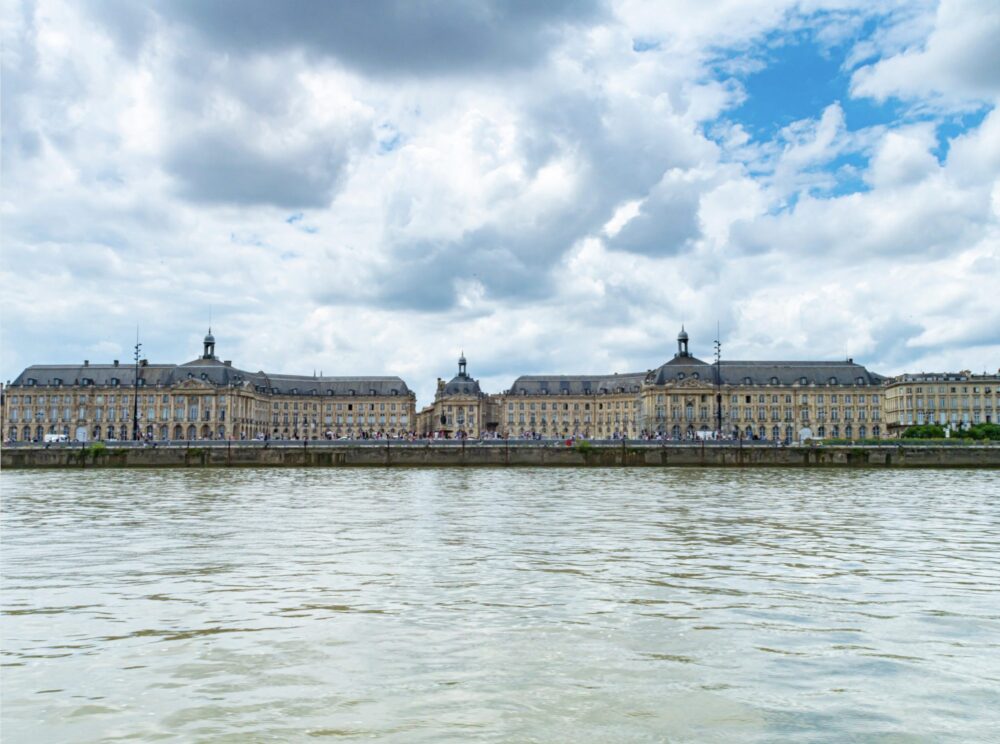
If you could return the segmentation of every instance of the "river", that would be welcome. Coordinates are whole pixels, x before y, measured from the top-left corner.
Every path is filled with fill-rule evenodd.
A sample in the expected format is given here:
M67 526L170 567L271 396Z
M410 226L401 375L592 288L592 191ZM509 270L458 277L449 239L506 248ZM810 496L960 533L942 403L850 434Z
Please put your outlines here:
M1000 475L996 470L470 469L322 469L6 472L2 476L2 732L4 743L138 741L254 742L373 739L393 742L542 741L998 741L1000 728Z

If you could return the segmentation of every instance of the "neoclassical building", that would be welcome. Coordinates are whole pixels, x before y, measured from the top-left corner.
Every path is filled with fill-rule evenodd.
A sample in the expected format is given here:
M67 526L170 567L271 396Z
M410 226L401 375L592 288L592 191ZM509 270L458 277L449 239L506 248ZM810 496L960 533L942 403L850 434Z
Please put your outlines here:
M806 427L819 437L867 438L885 436L881 407L883 378L852 361L724 361L710 364L690 354L688 334L682 328L674 358L648 372L605 375L522 376L502 395L502 432L513 437L533 433L547 437L575 436L605 438L657 435L678 439L693 438L717 431L723 436L793 440Z
M3 422L4 438L14 441L43 438L45 434L63 434L77 440L132 438L134 408L138 400L138 435L153 440L282 438L315 439L331 436L394 435L412 430L415 418L415 395L400 377L344 377L291 375L243 371L216 357L214 336L208 331L201 357L182 364L151 364L143 359L138 366L138 381L134 365L107 364L57 365L33 365L24 370L4 391Z
M982 423L997 423L1000 416L1000 373L976 375L967 370L959 372L904 374L888 379L884 392L886 425L890 435L897 436L910 426L932 424L958 429Z
M479 382L468 374L466 359L463 352L458 359L458 373L448 383L438 377L433 403L422 409L417 416L417 433L426 436L436 435L451 438L458 436L477 438L494 436L498 427L497 409L495 397L487 395L481 390Z

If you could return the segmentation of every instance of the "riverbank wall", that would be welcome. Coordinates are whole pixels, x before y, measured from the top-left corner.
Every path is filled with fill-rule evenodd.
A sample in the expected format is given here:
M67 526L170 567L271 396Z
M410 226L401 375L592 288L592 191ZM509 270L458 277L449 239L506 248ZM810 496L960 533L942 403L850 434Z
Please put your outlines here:
M494 441L488 442L404 442L391 440L376 442L320 442L298 443L197 442L151 446L90 446L74 445L5 447L0 453L0 466L4 469L279 467L418 467L481 466L627 467L709 466L935 468L961 467L1000 468L1000 445L951 446L885 445L848 446L836 445L774 447L770 446L725 444L668 444L649 442L597 443L569 446L554 442Z

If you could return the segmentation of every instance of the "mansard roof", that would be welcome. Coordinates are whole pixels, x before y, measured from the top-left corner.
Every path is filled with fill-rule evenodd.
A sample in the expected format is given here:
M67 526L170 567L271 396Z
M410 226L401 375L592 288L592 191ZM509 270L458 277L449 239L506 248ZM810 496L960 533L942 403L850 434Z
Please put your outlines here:
M479 381L466 374L458 374L447 383L442 392L443 395L477 395L481 394Z
M148 364L139 368L142 387L169 387L189 379L200 380L216 386L247 385L277 394L324 395L408 395L411 391L401 378L393 376L363 377L304 376L247 372L215 359L197 359L180 365L166 364ZM133 387L135 380L135 365L89 364L85 365L33 365L28 367L12 382L12 386L66 386L83 385Z
M411 393L405 382L398 376L305 376L258 372L253 375L254 384L276 393L306 395L387 395L407 395Z
M539 395L559 395L564 394L581 395L620 392L638 392L645 377L646 373L624 373L626 374L568 375L547 376L541 375L528 375L517 377L510 389L510 394Z
M732 361L722 360L719 368L721 383L725 385L756 385L881 385L885 378L850 360L844 361ZM660 385L687 379L700 379L715 383L715 366L694 357L676 356L649 374L645 380L650 383Z

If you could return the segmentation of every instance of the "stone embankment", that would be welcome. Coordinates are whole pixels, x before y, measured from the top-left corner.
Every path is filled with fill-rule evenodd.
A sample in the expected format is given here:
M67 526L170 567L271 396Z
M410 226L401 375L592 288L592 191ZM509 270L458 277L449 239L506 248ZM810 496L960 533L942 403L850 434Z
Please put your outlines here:
M253 467L492 466L635 467L690 466L871 467L1000 467L1000 445L947 446L917 445L840 446L834 445L780 447L730 444L666 444L655 442L632 442L582 443L571 447L559 442L492 441L488 442L409 442L385 440L368 442L198 442L135 446L128 443L102 445L37 445L5 447L0 454L0 465L4 469L59 468Z

